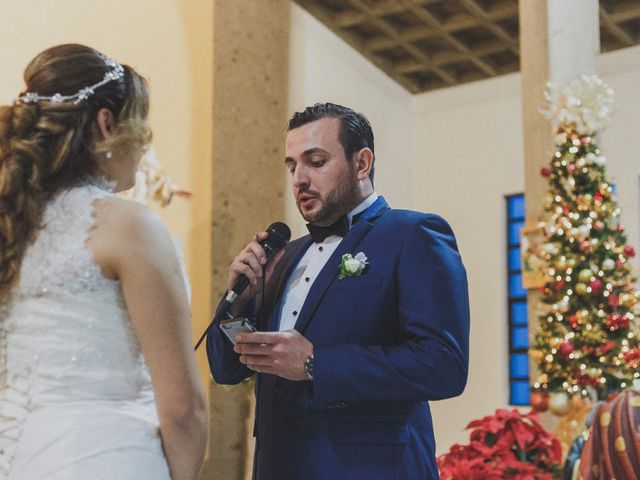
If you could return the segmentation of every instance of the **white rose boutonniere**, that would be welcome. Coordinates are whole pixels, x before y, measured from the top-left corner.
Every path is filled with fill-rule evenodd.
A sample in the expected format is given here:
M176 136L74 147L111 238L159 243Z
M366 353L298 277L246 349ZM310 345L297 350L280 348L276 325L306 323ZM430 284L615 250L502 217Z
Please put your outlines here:
M368 264L368 260L366 256L362 251L353 256L349 253L343 255L341 261L338 278L341 280L348 277L357 276L361 275Z

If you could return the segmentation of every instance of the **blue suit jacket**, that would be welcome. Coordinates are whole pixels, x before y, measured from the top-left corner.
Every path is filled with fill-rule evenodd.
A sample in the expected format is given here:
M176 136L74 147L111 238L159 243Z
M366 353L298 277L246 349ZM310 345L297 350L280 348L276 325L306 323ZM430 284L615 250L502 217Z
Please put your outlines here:
M463 391L467 379L469 319L467 280L453 233L447 223L439 216L391 209L380 196L346 235L313 284L295 326L314 346L314 381L290 381L271 375L259 374L256 385L256 448L254 476L257 480L418 480L438 478L432 423L428 401L457 396ZM276 330L278 306L290 273L312 242L308 235L289 243L266 289L262 330ZM218 383L236 384L254 373L239 362L230 342L214 327L207 338L207 352L213 377ZM363 252L370 262L361 276L337 279L342 254Z

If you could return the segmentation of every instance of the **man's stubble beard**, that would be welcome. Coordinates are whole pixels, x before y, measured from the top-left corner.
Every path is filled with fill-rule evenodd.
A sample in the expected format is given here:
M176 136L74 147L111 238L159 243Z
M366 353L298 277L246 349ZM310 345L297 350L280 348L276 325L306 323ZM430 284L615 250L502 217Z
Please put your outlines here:
M312 224L320 226L325 226L330 225L357 206L360 202L360 194L358 186L357 175L355 169L349 170L349 175L339 183L323 198L319 198L321 205L320 210L310 215L305 215L298 203L298 208L301 214L306 221Z

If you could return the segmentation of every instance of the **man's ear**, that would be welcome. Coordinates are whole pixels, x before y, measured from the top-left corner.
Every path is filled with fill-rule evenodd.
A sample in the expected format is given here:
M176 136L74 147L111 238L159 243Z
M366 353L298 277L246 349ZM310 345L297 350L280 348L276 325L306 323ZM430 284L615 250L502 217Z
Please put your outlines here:
M368 178L373 164L374 155L371 149L366 147L356 152L356 160L355 158L357 176L358 180L364 180Z
M109 109L105 108L101 108L97 113L95 122L98 132L101 136L103 140L107 140L113 135L113 131L115 127L115 122L113 114Z

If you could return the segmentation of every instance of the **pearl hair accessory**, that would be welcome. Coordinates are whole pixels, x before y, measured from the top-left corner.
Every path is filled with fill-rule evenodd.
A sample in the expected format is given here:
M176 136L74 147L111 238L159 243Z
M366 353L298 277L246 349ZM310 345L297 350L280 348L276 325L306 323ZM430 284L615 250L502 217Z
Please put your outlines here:
M76 105L87 99L94 94L96 89L110 82L124 77L124 67L113 59L100 54L105 63L110 69L104 76L102 80L92 85L83 88L73 95L63 95L59 93L49 96L39 95L38 93L28 92L18 97L16 101L24 103L37 103L41 101L48 101L54 103L59 103L72 102Z

